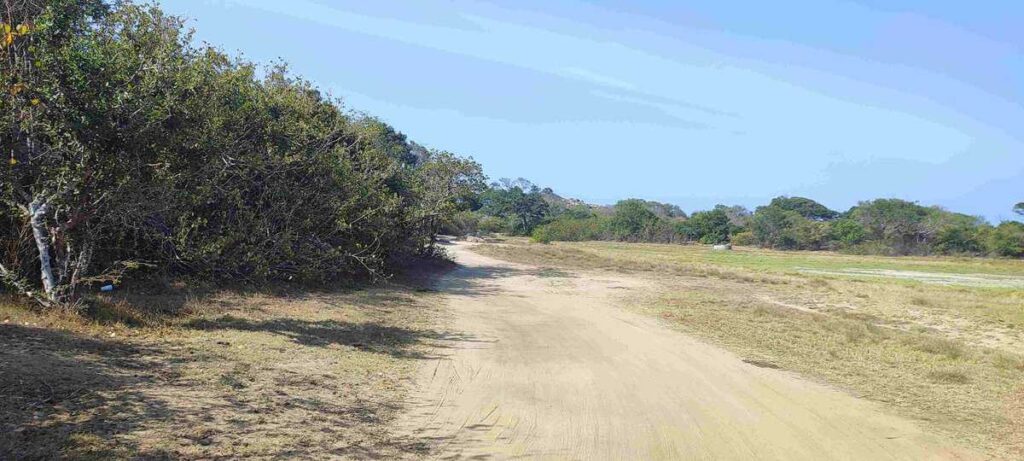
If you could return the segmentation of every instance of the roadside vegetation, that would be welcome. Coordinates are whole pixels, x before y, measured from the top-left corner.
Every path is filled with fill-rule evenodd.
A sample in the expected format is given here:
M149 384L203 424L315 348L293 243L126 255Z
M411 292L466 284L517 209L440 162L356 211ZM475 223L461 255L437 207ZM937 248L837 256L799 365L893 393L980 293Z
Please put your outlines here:
M0 280L5 288L51 308L83 309L97 289L132 277L181 276L200 280L257 283L272 281L314 284L372 281L386 276L405 260L434 253L433 238L441 222L467 204L485 185L479 163L449 153L423 148L380 120L345 110L341 104L278 64L262 74L256 65L193 42L181 19L165 15L155 6L95 0L13 0L0 7L0 150L5 158L0 170Z
M879 402L955 438L1007 459L1024 454L1024 439L1019 429L1024 417L1024 290L1005 286L1006 279L1024 280L1024 262L999 259L886 257L748 249L720 253L703 246L603 242L539 244L512 238L503 243L478 245L473 251L502 259L561 270L611 271L636 275L650 282L650 289L632 291L622 299L632 308L663 319L671 326L726 347L754 365L787 370L840 387L860 397ZM930 274L975 274L990 284L956 284L920 276ZM847 269L886 268L908 276L850 274Z

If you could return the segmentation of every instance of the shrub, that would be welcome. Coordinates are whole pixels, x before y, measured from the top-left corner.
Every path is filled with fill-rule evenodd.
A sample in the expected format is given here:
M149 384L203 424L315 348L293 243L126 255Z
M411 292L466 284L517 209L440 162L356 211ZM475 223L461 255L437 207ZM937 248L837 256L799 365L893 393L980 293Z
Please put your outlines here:
M510 233L511 227L509 220L500 217L483 215L479 220L477 224L479 232L486 233Z
M757 208L751 221L751 230L758 243L762 246L778 249L796 249L799 245L799 239L795 228L807 220L796 212L770 206Z
M566 218L558 219L535 229L533 235L534 240L559 241L579 241L600 240L604 238L607 233L607 218L592 217L585 219L570 219Z
M444 218L440 225L439 230L440 233L448 235L462 236L476 234L479 230L479 224L481 220L481 216L475 212L467 211L462 211Z
M643 240L643 236L648 233L657 225L659 219L653 212L649 210L644 201L637 199L619 201L614 208L614 212L608 225L609 231L613 239L628 241L636 241Z
M863 242L866 236L866 231L857 221L850 219L840 219L830 223L828 231L828 236L829 240L836 242L839 246L844 248L853 246Z
M717 244L729 241L729 234L732 227L730 220L724 209L720 208L716 208L709 211L699 211L692 214L688 220L684 221L681 225L684 233L689 239L699 241L706 244Z
M1024 224L1012 221L1007 221L1002 223L998 226L987 231L987 235L984 236L984 242L987 252L995 256L1014 257L1020 257L1024 256Z
M731 237L731 241L734 245L743 246L751 246L756 244L758 242L754 236L753 232L749 231L744 231L736 234Z

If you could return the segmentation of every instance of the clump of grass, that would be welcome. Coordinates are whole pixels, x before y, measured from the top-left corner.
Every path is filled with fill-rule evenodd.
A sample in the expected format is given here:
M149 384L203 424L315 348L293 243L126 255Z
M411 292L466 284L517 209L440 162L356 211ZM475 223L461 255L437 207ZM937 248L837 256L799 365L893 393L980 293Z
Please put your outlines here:
M1024 358L1019 355L1001 351L994 354L992 358L992 365L1001 370L1020 371L1024 370Z
M926 307L935 307L935 304L933 300L925 297L919 296L914 296L910 298L910 303L917 306Z
M88 305L83 313L87 317L103 325L120 324L136 327L146 326L149 322L147 322L146 315L137 307L123 300L106 300L98 299Z
M824 322L825 328L833 333L837 333L843 337L847 343L855 344L860 343L871 343L876 342L884 336L880 328L866 322L851 320L837 320Z
M834 287L830 284L828 280L818 277L808 279L805 283L807 287L818 288L829 290L834 290Z
M926 376L933 382L939 384L953 384L960 385L969 383L971 380L968 371L959 367L945 367L932 370Z
M950 359L958 359L963 358L966 354L966 350L960 342L953 340L935 336L921 335L912 339L912 344L917 350L941 356L944 356Z

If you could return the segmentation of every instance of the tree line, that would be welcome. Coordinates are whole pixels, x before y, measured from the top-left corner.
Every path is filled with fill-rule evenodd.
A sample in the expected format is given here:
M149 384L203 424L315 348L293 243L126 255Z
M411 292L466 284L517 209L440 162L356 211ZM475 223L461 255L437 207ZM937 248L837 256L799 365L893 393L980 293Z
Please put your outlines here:
M3 286L46 305L75 306L85 288L115 282L126 274L174 273L210 280L325 282L381 277L405 259L434 252L433 238L440 226L487 189L480 165L468 158L423 148L380 120L345 110L342 105L279 65L262 73L254 64L229 56L210 46L196 46L180 19L165 14L156 6L94 0L8 0L0 7L0 143L0 280Z
M781 196L751 211L744 207L720 205L688 215L674 205L636 199L623 200L610 207L594 206L562 198L523 179L494 183L444 230L455 233L496 232L530 236L537 242L604 240L662 243L730 243L785 250L828 250L867 254L900 255L955 255L1024 257L1024 223L1008 221L993 226L981 218L898 199L879 199L861 202L845 212L835 211L809 198ZM1012 209L1024 216L1024 203L1019 203Z

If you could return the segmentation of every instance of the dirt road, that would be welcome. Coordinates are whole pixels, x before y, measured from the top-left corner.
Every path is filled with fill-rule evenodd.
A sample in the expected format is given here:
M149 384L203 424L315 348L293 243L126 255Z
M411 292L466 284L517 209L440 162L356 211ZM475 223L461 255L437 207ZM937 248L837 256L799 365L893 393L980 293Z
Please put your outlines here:
M972 459L976 456L918 428L914 423L889 415L876 405L781 371L749 365L732 354L675 332L653 320L614 305L633 290L643 289L645 282L603 275L568 277L553 271L495 261L468 251L465 243L451 247L461 268L448 275L439 288L448 293L458 339L441 344L441 359L429 362L421 371L409 413L400 421L404 432L434 444L436 459L816 459Z

